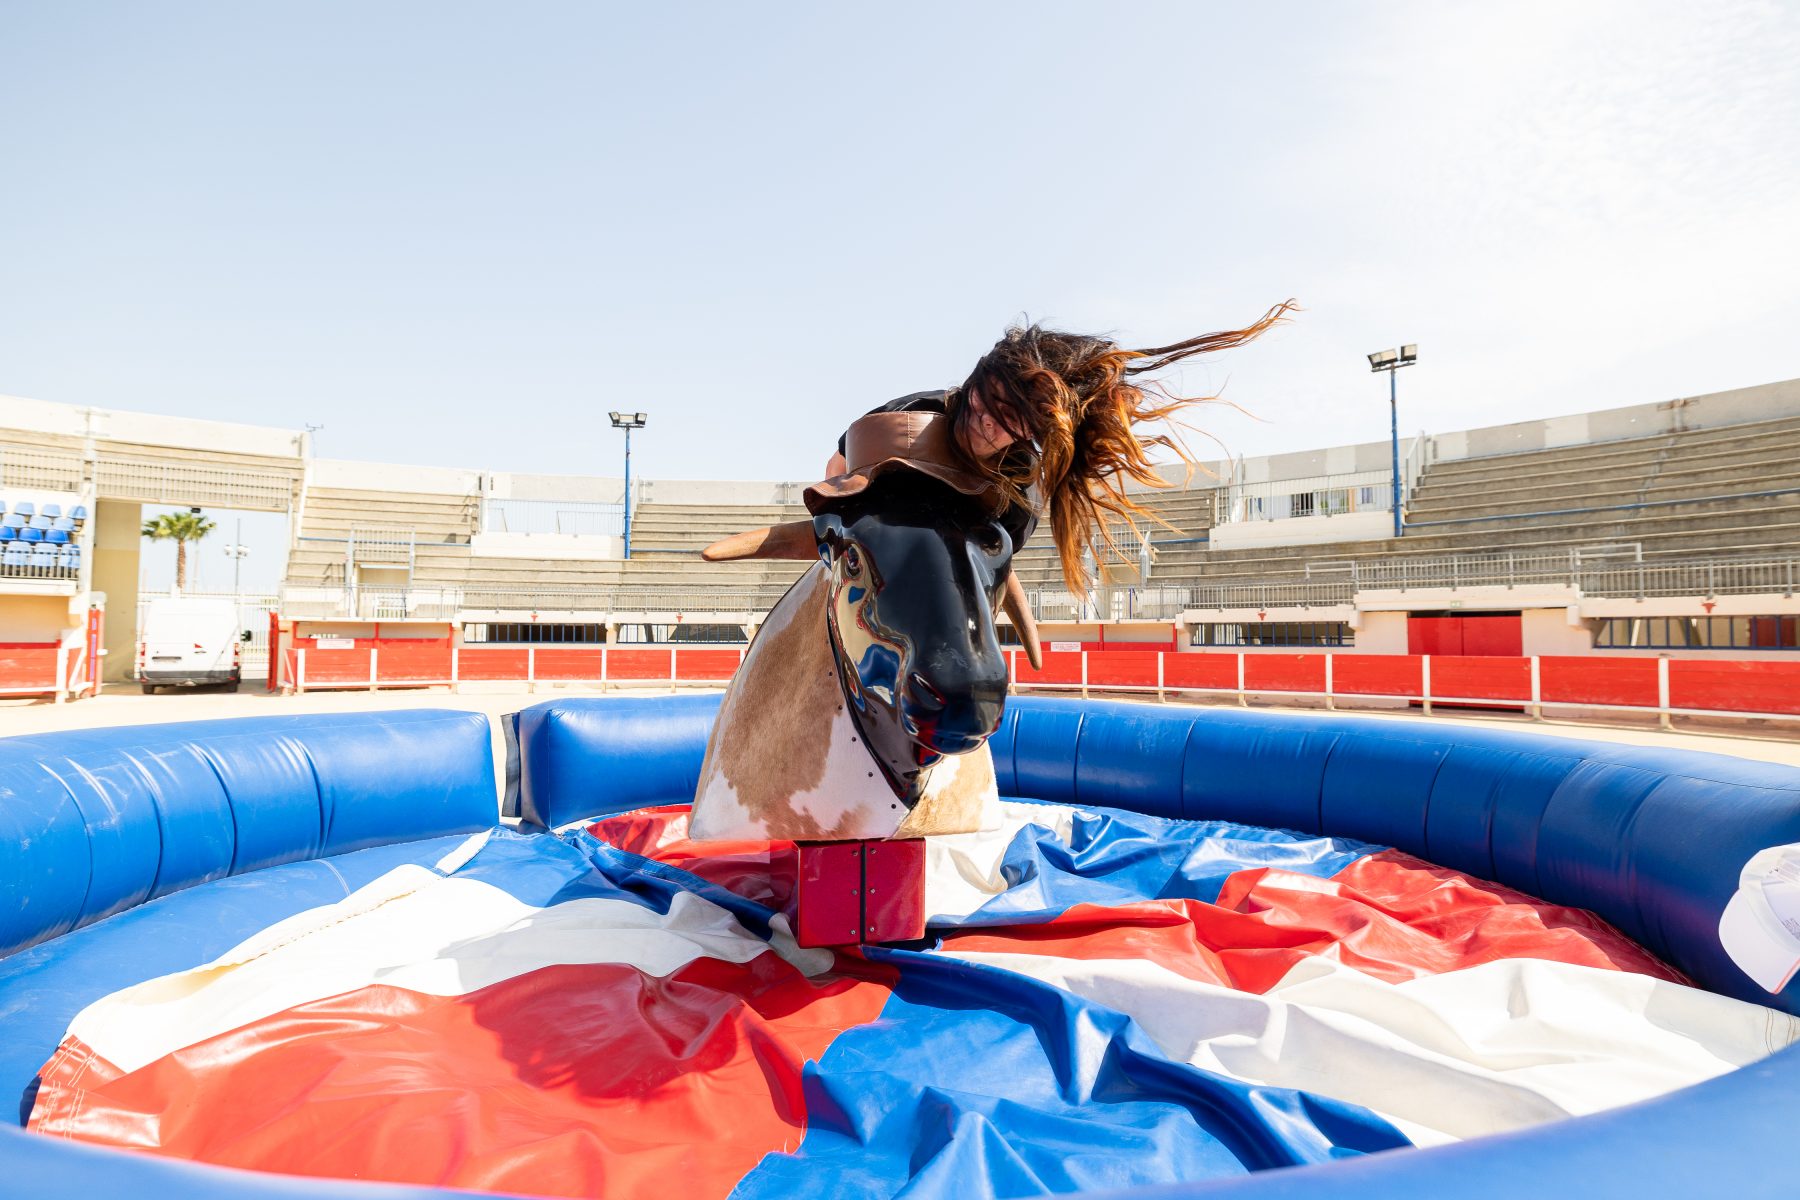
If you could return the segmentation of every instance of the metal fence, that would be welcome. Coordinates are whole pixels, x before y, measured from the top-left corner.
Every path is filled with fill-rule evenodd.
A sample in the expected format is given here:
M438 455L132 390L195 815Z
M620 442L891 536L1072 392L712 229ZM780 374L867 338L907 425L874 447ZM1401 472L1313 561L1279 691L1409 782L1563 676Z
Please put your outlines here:
M79 453L10 444L0 444L0 488L80 494L84 487L84 459Z
M1184 609L1255 609L1349 605L1364 591L1459 590L1467 588L1558 588L1589 597L1638 598L1756 594L1794 595L1800 580L1800 556L1644 560L1639 543L1578 547L1560 552L1401 557L1369 561L1308 561L1303 578L1268 582L1166 584L1144 590L1144 601L1134 601L1146 615L1176 615Z
M623 505L619 503L526 499L490 499L485 500L482 510L481 531L485 533L543 534L619 537L623 536Z
M1261 582L1173 582L1095 590L1084 598L1062 588L1027 588L1028 601L1039 621L1172 620L1191 610L1255 610L1351 606L1361 591L1531 587L1568 589L1578 595L1615 598L1697 596L1768 593L1792 596L1800 582L1800 557L1642 561L1636 544L1584 548L1555 554L1506 554L1430 557L1364 562L1313 561L1302 578ZM488 587L379 587L365 584L356 589L290 587L281 594L282 614L303 619L456 619L464 612L522 612L607 614L677 613L692 617L753 614L769 609L789 587L786 581L750 587L721 587L657 585L551 589Z
M1239 522L1391 511L1393 492L1392 471L1383 470L1337 474L1255 483L1236 483L1220 488L1215 508L1220 522Z

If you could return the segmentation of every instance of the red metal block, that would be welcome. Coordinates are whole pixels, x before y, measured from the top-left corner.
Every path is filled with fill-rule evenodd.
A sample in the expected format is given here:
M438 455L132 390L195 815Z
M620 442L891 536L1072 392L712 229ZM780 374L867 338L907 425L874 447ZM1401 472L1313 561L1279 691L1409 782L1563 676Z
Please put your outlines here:
M796 844L798 869L794 891L787 909L798 944L803 947L853 945L862 941L862 908L863 842L803 843Z
M925 843L923 838L864 842L864 877L863 942L877 943L913 940L924 936L926 925L925 896Z
M799 946L810 948L912 940L925 936L924 868L925 850L923 839L795 844L798 869L794 892L786 907Z

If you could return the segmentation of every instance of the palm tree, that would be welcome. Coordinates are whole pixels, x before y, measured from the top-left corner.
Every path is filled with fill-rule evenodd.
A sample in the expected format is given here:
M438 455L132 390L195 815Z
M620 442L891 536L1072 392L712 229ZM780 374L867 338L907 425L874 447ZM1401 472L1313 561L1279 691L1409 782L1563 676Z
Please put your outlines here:
M187 561L186 542L201 540L215 529L215 523L195 511L166 514L144 521L141 532L143 537L156 541L174 540L177 548L176 569L176 588L185 590Z

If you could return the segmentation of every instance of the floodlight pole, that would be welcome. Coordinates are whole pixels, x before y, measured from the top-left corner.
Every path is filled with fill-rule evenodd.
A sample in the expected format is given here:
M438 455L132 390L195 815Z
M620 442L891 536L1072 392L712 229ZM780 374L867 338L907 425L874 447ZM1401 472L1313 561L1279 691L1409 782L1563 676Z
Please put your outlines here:
M623 521L623 537L624 559L631 559L631 475L630 471L631 453L630 443L632 430L643 427L647 420L647 414L640 412L629 413L611 412L609 416L614 427L625 430L624 512Z
M1416 364L1417 358L1417 344L1406 344L1398 349L1380 351L1367 356L1373 372L1387 371L1390 378L1391 456L1392 467L1391 496L1394 538L1403 537L1401 479L1398 450L1397 401L1397 382L1395 377L1398 369Z
M1397 426L1397 370L1390 368L1388 372L1390 381L1391 448L1392 458L1392 507L1394 536L1398 538L1403 537Z

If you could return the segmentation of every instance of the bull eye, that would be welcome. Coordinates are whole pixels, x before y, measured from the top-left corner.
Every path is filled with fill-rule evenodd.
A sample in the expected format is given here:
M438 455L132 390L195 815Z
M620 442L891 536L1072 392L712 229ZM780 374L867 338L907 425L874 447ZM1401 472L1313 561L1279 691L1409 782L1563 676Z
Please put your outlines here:
M855 545L845 547L842 557L845 574L849 577L853 578L859 575L861 570L861 556Z

